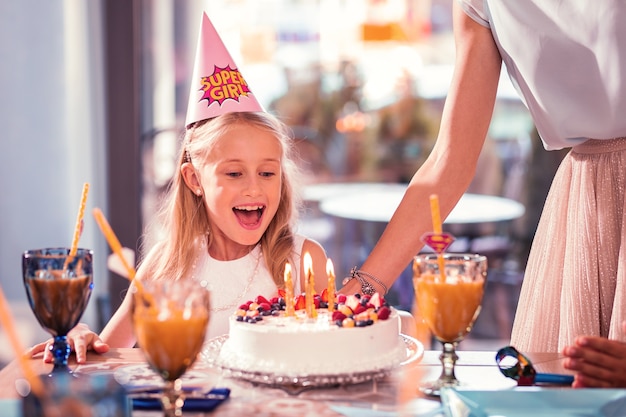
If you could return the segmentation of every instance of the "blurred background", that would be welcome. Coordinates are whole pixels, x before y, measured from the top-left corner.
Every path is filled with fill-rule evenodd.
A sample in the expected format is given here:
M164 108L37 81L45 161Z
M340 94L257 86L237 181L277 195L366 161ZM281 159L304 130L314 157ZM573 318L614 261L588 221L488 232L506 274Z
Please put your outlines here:
M107 269L108 246L91 215L92 208L101 207L122 244L138 252L160 235L153 215L176 167L174 161L182 134L201 13L206 11L260 103L292 127L306 174L305 201L299 230L323 243L334 263L339 280L363 260L386 224L330 215L321 209L327 183L405 184L427 156L434 142L452 71L453 57L451 0L78 0L0 0L0 72L2 147L0 154L0 283L18 320L24 343L29 345L49 337L39 327L28 306L21 278L20 254L28 248L70 246L83 182L91 183L81 247L93 248L96 254L95 290L83 320L99 330L122 300L129 282ZM505 222L475 224L449 230L458 237L457 248L489 254L491 270L485 304L472 338L498 341L507 339L530 240L534 232L549 172L557 165L560 154L542 152L529 116L507 78L502 76L493 121L470 193L507 197L525 205L524 215ZM397 307L410 309L413 297L408 268L388 296Z

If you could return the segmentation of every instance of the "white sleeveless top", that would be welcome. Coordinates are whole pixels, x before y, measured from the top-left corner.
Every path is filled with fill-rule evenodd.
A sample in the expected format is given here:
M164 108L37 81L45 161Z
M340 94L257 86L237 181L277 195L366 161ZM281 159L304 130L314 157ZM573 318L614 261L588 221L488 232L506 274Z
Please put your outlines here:
M207 281L211 290L211 315L206 337L207 340L228 333L229 326L228 319L234 312L239 305L260 295L267 297L276 296L278 289L271 276L259 244L252 251L242 258L230 261L222 261L212 258L206 249L201 250L193 272L194 279ZM294 264L292 268L293 273L294 293L297 294L301 292L301 286L299 276L302 249L305 237L301 235L294 235L294 250L292 256Z
M490 28L512 82L522 97L531 114L546 149L557 149L574 146L583 142L588 138L607 139L626 136L626 2L622 0L570 0L565 2L561 0L458 0L469 16L480 24Z

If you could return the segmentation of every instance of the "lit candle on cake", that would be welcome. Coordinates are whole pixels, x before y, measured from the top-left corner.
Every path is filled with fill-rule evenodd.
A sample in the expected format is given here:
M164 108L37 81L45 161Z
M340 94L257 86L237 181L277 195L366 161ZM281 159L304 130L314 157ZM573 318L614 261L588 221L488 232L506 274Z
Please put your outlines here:
M314 304L314 296L315 292L314 275L312 269L312 259L310 253L306 252L304 256L305 283L305 311L308 318L313 318L316 316L316 312Z
M285 265L284 277L285 287L285 295L286 311L285 313L287 317L295 315L294 302L294 294L292 277L291 266L288 262Z
M335 302L335 294L336 290L335 285L335 277L333 265L331 259L327 259L327 265L326 267L328 278L327 294L328 298L328 312L334 312Z

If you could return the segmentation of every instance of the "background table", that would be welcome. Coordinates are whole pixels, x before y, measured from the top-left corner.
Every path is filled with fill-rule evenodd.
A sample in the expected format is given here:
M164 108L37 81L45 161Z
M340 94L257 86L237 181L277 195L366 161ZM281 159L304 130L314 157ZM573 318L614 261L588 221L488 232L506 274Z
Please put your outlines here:
M438 351L426 351L420 363L416 366L396 369L390 376L378 381L340 387L308 390L294 396L281 389L254 385L245 381L222 376L217 370L204 367L202 363L193 368L207 373L206 387L230 387L232 396L212 413L184 413L185 417L209 415L219 417L259 416L290 417L295 415L331 417L364 415L366 409L369 413L381 412L396 413L404 403L408 404L414 412L417 407L420 415L435 417L443 416L439 400L418 398L416 387L420 378L427 380L437 378L441 370ZM460 351L457 366L457 377L470 388L481 389L506 389L515 385L514 381L501 375L496 365L494 352ZM104 373L114 373L117 368L145 363L140 349L112 349L108 353L100 355L90 352L86 364L77 366L71 361L72 368L85 374ZM0 371L0 398L6 406L11 401L16 401L19 397L15 389L15 381L23 377L16 362L15 360ZM559 355L550 353L536 353L529 355L539 372L563 372ZM37 373L46 374L53 367L43 363L39 357L30 361ZM134 411L133 417L162 416L158 411Z
M326 184L306 187L305 199L314 199L319 202L321 211L329 215L349 219L373 222L388 222L395 211L405 193L407 185L403 184L363 183L344 183L340 184ZM444 220L444 224L463 224L501 222L513 220L522 216L525 210L522 204L511 199L495 196L466 193L461 198L448 217Z

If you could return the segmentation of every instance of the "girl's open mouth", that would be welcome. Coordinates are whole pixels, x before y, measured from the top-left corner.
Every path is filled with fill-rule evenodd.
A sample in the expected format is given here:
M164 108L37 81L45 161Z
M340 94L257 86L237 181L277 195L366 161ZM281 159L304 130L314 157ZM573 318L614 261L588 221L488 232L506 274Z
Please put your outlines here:
M257 205L252 206L238 206L233 208L233 211L237 217L240 223L247 227L253 227L259 224L266 206Z

